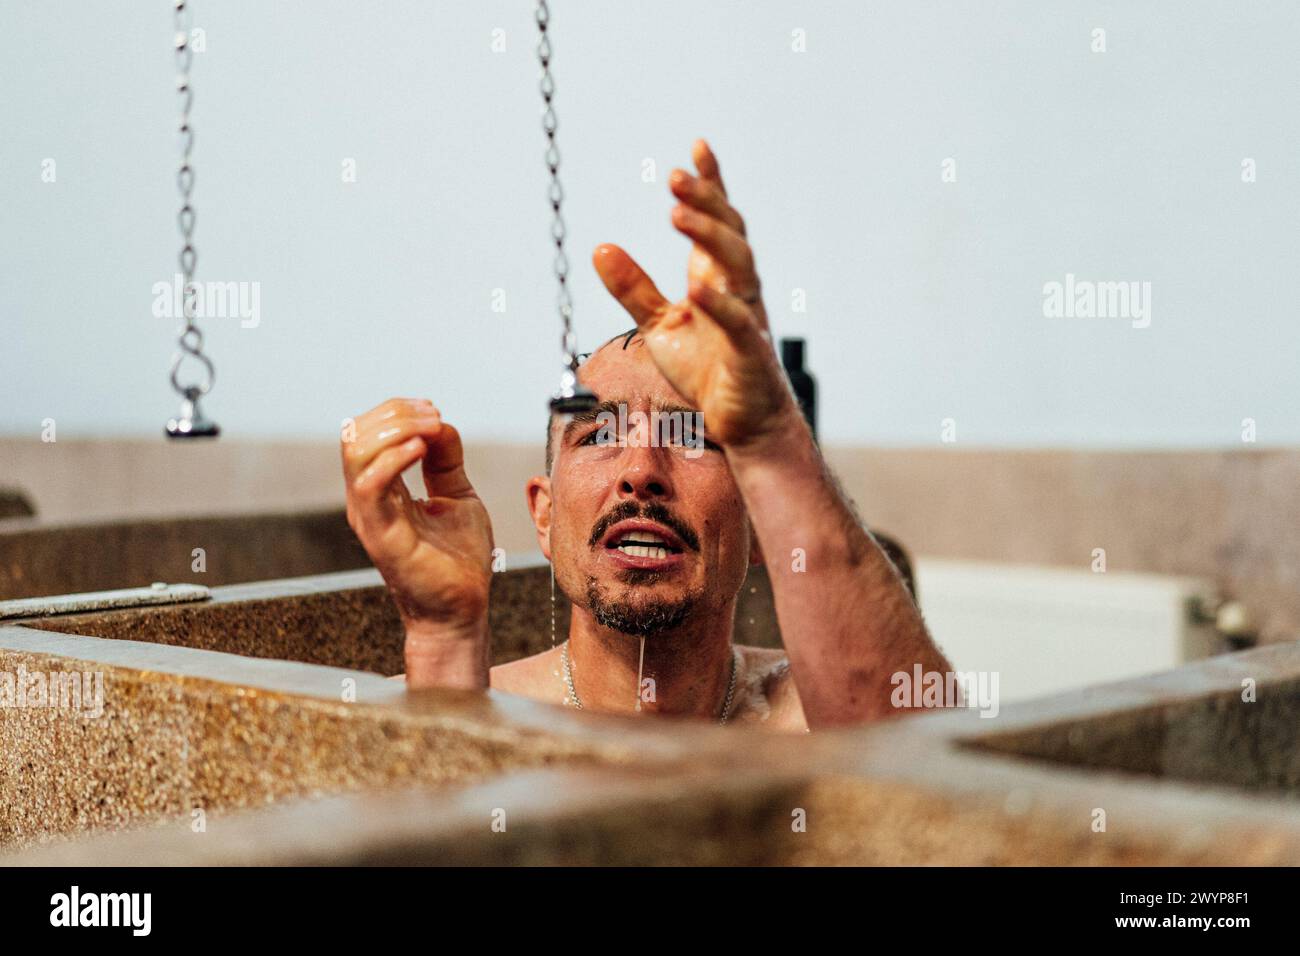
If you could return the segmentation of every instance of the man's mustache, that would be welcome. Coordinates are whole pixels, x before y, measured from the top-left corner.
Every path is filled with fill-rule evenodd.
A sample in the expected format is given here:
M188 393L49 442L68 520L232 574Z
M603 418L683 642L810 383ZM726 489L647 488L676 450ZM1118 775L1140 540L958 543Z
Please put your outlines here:
M612 509L598 520L593 528L589 541L589 546L594 548L600 543L610 528L619 522L635 518L641 518L658 523L670 529L692 550L699 551L699 540L692 528L679 518L674 515L662 504L655 502L642 506L632 501L625 501Z

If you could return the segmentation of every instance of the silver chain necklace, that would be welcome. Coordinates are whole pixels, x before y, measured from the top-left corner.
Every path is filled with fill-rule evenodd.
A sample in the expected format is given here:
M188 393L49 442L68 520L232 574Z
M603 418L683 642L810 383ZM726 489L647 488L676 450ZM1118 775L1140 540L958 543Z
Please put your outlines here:
M572 670L568 653L570 641L566 640L561 648L561 660L566 691L566 703L572 704L576 709L583 709L583 705L575 687ZM729 718L733 702L740 656L739 650L733 647L733 651L728 686L721 710L721 715L718 720L718 724L725 724Z

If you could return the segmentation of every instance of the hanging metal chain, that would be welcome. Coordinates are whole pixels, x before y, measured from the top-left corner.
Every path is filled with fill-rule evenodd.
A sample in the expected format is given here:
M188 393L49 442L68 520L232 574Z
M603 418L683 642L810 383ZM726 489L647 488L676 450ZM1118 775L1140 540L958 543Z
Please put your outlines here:
M577 365L576 343L572 328L572 301L568 286L568 261L564 249L566 229L561 210L564 194L559 176L560 156L556 139L558 121L554 106L555 82L549 67L552 53L548 30L550 14L546 0L539 0L536 15L540 35L537 51L542 73L539 86L543 101L542 126L547 138L545 162L550 174L548 197L553 213L551 233L555 248L554 271L558 284L557 305L562 324L562 348L570 368L576 371Z
M564 412L585 410L595 404L595 397L577 384L578 359L576 338L572 325L573 305L568 282L569 264L564 249L566 226L562 215L563 189L559 176L560 154L556 138L558 120L554 107L555 83L550 67L552 52L549 33L550 13L546 0L537 0L536 19L540 34L537 51L542 73L539 86L543 101L542 126L548 140L544 158L550 174L548 197L553 213L551 236L555 247L554 272L558 284L557 305L562 327L561 346L565 370L562 376L559 394L552 403L553 410Z
M179 132L181 139L181 157L176 179L182 204L177 219L182 242L178 259L182 280L182 302L184 325L178 340L179 350L174 357L170 378L172 386L183 399L181 416L168 422L167 433L173 437L209 436L217 434L217 426L205 420L197 408L198 398L210 392L215 380L215 370L212 362L203 352L203 335L195 322L198 288L194 280L197 254L193 241L195 212L191 202L194 174L191 158L194 139L190 116L193 100L190 73L192 62L191 35L191 15L188 0L174 0L174 44L177 68L177 91L182 100ZM198 360L204 368L204 375L192 384L183 385L179 379L180 369L187 355Z

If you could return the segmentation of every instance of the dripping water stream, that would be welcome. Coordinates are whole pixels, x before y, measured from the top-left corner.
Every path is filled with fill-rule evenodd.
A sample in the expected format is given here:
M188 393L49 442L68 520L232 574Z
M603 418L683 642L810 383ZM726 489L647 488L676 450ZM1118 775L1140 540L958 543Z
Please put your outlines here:
M645 642L645 635L640 636L640 649L638 669L638 674L636 684L636 693L635 712L641 712L641 692Z

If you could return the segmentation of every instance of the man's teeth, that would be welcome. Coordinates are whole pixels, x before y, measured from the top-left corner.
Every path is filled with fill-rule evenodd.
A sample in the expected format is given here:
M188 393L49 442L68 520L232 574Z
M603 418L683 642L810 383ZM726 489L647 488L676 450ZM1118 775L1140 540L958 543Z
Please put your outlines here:
M665 547L653 545L643 545L624 543L619 543L618 548L621 552L631 556L655 558L659 559L666 558L669 552Z
M635 536L630 536L623 539L617 544L617 549L630 556L660 559L666 558L669 553L666 543L660 536L649 533L640 533Z

